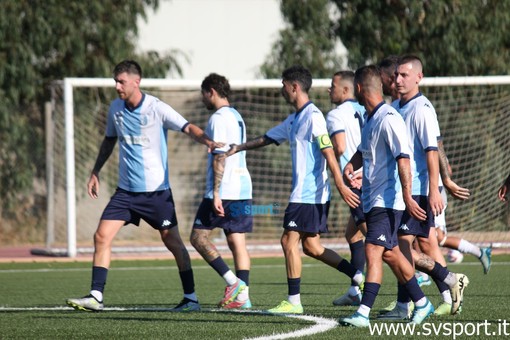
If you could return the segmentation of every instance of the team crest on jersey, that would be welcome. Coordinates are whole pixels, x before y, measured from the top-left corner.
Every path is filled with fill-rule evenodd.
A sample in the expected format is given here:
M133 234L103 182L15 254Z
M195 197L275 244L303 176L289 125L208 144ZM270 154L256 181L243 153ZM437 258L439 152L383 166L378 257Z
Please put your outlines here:
M148 119L147 115L144 115L140 117L140 123L142 126L146 126L148 123Z

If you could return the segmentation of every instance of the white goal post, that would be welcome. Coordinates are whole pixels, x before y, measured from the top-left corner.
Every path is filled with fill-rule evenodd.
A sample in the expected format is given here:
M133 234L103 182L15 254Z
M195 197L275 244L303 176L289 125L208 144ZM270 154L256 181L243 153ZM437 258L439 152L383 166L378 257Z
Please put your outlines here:
M508 209L495 200L497 189L510 170L510 156L503 151L510 149L510 76L480 76L476 77L450 77L424 78L420 85L437 110L446 150L454 170L453 178L458 183L471 189L476 205L449 200L447 219L451 216L453 229L462 232L474 242L480 244L487 243L507 247L510 241L508 237L509 224ZM79 251L77 243L77 196L77 181L80 188L84 186L83 176L89 175L105 128L94 122L106 115L109 101L115 98L115 92L110 92L110 96L98 92L104 89L113 89L115 84L112 78L66 78L57 86L62 90L54 99L54 124L64 126L64 134L55 126L55 141L63 139L53 152L57 155L65 151L65 188L55 188L56 209L65 210L65 225L66 241L61 238L55 243L66 243L66 251L54 249L68 257L75 257ZM260 240L273 239L281 233L279 219L283 212L289 191L289 177L285 175L290 165L285 145L268 152L255 151L248 163L250 171L254 173L254 187L260 175L262 184L254 189L254 204L260 192L258 204L271 210L259 216L255 228L267 224L271 226L260 232ZM230 101L240 109L241 114L247 113L246 121L248 138L256 137L283 119L291 111L279 94L281 79L243 81L231 80L230 85L238 95ZM182 199L183 210L190 208L190 212L184 212L183 228L189 227L191 216L201 197L203 170L205 154L202 148L188 144L179 144L185 151L179 151L168 144L173 151L170 180L172 187L177 186L174 195L178 201L178 192L189 194L191 198ZM142 79L141 86L167 102L191 122L205 128L207 112L198 98L201 80ZM330 215L331 228L338 228L333 237L343 237L342 229L347 220L347 211L337 192L333 198ZM331 109L327 94L331 81L327 79L314 79L311 96L325 114ZM94 89L97 100L93 102L94 110L87 109L79 112L80 126L76 125L76 92L80 89ZM84 223L90 226L87 233L89 245L98 220L86 212L88 220ZM84 137L77 137L77 130L84 130L84 121L94 129L94 137L86 131ZM90 153L77 163L76 158L78 153L77 144ZM85 110L96 111L93 118L83 118ZM95 202L94 210L103 210L102 202ZM178 139L180 143L185 137L171 135L168 140ZM480 169L477 174L472 168L484 164ZM127 244L135 239L131 236L126 236ZM57 113L59 106L63 107L61 117ZM114 174L109 189L114 189ZM55 176L64 176L55 168ZM77 180L77 170L84 174ZM113 160L112 173L117 169ZM84 146L85 142L92 142L91 146ZM178 206L177 215L182 215ZM106 199L110 193L103 193Z

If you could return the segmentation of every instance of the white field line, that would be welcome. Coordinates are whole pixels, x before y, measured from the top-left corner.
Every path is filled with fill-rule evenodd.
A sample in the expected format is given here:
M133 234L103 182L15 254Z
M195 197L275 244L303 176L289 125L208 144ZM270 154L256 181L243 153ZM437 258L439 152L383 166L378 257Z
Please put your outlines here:
M307 336L325 332L338 326L337 320L308 315L301 315L281 314L280 316L298 319L313 322L316 324L299 330L286 333L281 333L269 335L265 335L253 338L247 338L244 340L267 340L286 339ZM0 312L27 311L71 311L75 309L63 306L49 307L8 307L0 306ZM103 309L103 311L140 312L170 312L171 308L132 307L134 308L114 307L107 307ZM254 310L246 311L236 311L232 310L226 311L215 309L206 309L202 312L229 312L227 313L237 312L245 314L273 315L264 311L258 311Z
M90 271L92 268L46 268L42 269L8 269L0 270L0 274L9 273L35 273L58 272L71 272ZM177 266L145 266L141 267L115 267L109 269L112 271L129 271L152 270L177 270ZM251 269L263 269L282 268L286 265L282 264L268 265L253 265ZM475 266L481 266L480 262L462 262L460 263L447 263L448 267L460 265ZM303 264L303 268L318 267L325 266L323 263L316 263L314 264ZM197 266L192 266L193 270L197 270L210 269L211 267L207 265L199 265ZM491 266L505 266L510 265L510 262L492 262Z

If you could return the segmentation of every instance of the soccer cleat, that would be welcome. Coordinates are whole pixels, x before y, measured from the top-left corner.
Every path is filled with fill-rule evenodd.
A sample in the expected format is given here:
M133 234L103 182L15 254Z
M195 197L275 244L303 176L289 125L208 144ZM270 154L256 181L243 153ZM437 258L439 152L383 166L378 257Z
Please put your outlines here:
M431 281L429 276L428 275L418 274L418 273L414 276L416 276L417 282L420 287L425 286L431 285Z
M339 319L338 321L340 325L347 326L352 326L361 328L363 327L367 327L371 324L368 318L364 316L357 312L355 312L352 316Z
M395 309L397 304L397 301L395 300L393 301L387 306L381 310L380 309L380 313L384 313L389 312Z
M481 255L479 258L479 259L482 264L484 270L484 274L488 274L489 271L491 266L491 261L492 245L491 247L483 248L481 248Z
M227 309L250 309L252 306L251 302L249 298L246 300L241 301L236 298L234 301L223 306L222 308Z
M418 324L420 324L428 317L434 312L434 308L431 302L427 299L427 303L422 307L416 307L412 318L411 323Z
M66 303L70 306L77 310L88 311L100 311L104 309L104 305L103 305L102 301L98 301L95 297L91 295L87 295L86 297L80 298L72 299L74 298L68 299L67 299Z
M201 307L198 301L195 301L188 298L183 298L181 302L176 306L169 311L174 312L187 312L200 311Z
M436 315L440 316L441 315L449 315L451 312L451 304L444 302L442 302L436 309L433 314ZM459 311L457 312L460 312L460 308Z
M362 298L362 294L361 293L354 295L349 295L349 293L345 293L344 295L336 299L331 303L336 306L359 306Z
M380 314L377 317L378 320L410 320L412 312L411 305L409 305L409 310L402 309L397 305L395 305L394 309L388 312Z
M454 274L458 280L457 281L454 286L455 287L450 288L450 291L452 299L451 314L453 315L457 313L462 304L463 300L464 291L467 286L468 286L469 282L469 281L468 277L464 274L458 274Z
M273 308L268 310L269 313L278 314L302 314L303 312L303 308L301 304L294 305L289 302L285 300L284 300L277 306Z
M234 301L241 291L243 291L246 287L246 286L245 282L239 279L238 279L236 283L235 284L231 286L227 286L225 289L224 298L220 301L218 305L219 307L223 307L228 304L229 304Z

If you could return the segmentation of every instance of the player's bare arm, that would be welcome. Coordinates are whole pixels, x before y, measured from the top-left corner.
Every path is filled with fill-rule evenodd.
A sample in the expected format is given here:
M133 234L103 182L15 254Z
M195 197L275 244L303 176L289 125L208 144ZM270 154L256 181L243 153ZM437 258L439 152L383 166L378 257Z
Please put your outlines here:
M361 189L362 174L360 171L362 164L362 156L361 152L357 151L351 158L351 159L344 169L344 174L343 172L344 180L352 187L357 189Z
M190 123L184 128L183 132L192 138L199 143L206 145L208 148L208 152L212 152L213 151L217 148L221 148L226 144L222 143L219 143L212 140L202 129L195 125Z
M419 220L424 221L426 218L426 213L418 204L412 197L412 178L409 158L399 158L397 161L398 168L398 172L402 188L403 198L406 205L406 208L410 215Z
M216 214L221 217L225 216L221 198L220 197L220 188L222 180L224 174L226 155L225 153L221 153L217 154L214 154L213 163L214 180L213 189L213 209Z
M346 185L344 181L334 152L331 147L322 147L321 151L326 160L328 166L333 178L337 189L344 200L350 207L355 208L359 206L360 202L359 197Z
M99 194L99 173L105 163L113 152L115 145L117 141L117 137L105 137L100 147L97 158L87 185L88 191L88 195L92 198L97 199Z
M242 144L231 144L230 146L231 148L227 151L226 155L227 157L232 155L238 152L246 150L249 150L261 147L274 143L274 140L268 138L264 135L265 136L260 136L253 139Z
M434 150L431 150L426 153L428 173L429 175L429 194L428 198L430 207L434 216L438 216L444 208L444 204L439 190L439 186L438 182L439 178L439 161L438 152Z
M342 156L346 149L345 132L339 132L334 135L331 139L333 146L336 158L339 159L341 155Z
M454 182L451 178L451 168L448 159L446 155L442 141L438 141L439 168L440 173L442 181L444 186L453 197L460 200L465 200L469 198L470 192L468 188L461 187Z

